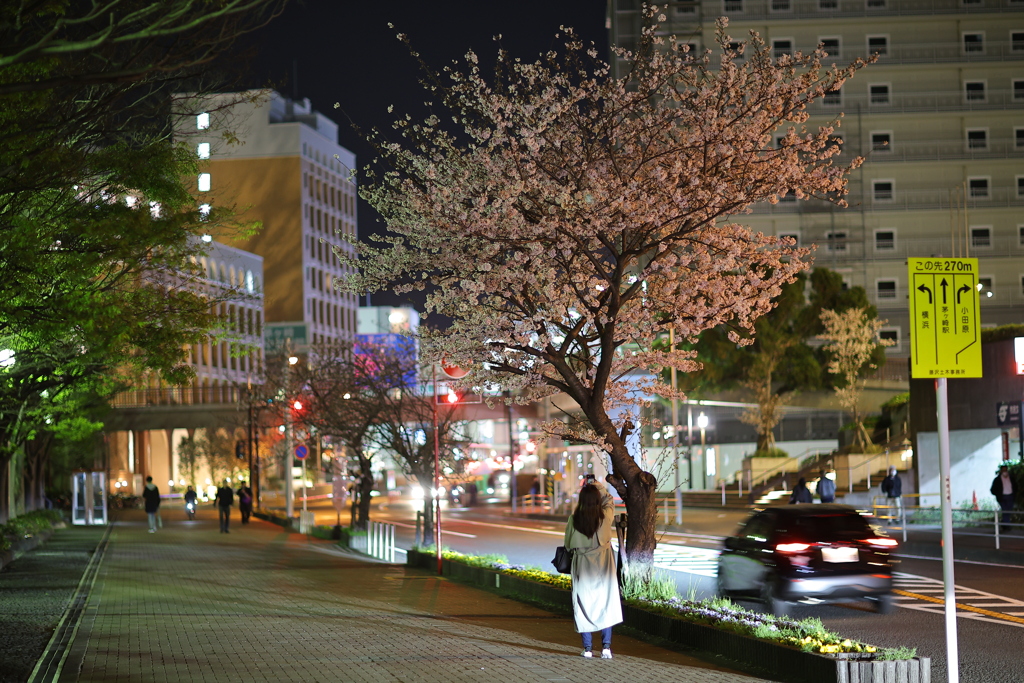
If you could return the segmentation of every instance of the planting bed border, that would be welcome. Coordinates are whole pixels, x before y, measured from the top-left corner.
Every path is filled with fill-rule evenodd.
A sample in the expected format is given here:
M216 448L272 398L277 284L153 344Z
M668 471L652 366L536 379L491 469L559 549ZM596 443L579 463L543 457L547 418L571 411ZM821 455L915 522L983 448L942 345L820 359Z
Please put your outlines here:
M741 669L787 683L931 683L931 658L923 657L908 660L868 661L804 652L787 646L734 633L707 625L685 621L624 604L623 609L624 625L642 634L667 641L685 648L717 655L737 664ZM523 579L493 570L444 559L442 563L442 575L511 597L517 597L562 608L571 612L571 593L553 586ZM407 566L436 571L436 555L410 550L407 556Z
M36 548L46 542L53 534L54 530L49 530L21 539L15 540L9 549L4 551L0 551L0 569L7 566L28 552Z

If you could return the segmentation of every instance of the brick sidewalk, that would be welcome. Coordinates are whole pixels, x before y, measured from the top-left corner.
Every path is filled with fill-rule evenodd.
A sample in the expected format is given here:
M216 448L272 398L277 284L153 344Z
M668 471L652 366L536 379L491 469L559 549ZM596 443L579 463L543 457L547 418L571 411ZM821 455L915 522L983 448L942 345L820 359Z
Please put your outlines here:
M570 619L418 571L361 559L257 520L243 528L234 518L230 535L219 534L214 513L205 508L196 522L186 521L182 510L165 510L163 530L149 535L142 512L127 512L115 526L99 574L60 681L105 682L323 681L382 682L579 681L738 683L758 680L726 671L687 656L615 634L615 660L584 660Z

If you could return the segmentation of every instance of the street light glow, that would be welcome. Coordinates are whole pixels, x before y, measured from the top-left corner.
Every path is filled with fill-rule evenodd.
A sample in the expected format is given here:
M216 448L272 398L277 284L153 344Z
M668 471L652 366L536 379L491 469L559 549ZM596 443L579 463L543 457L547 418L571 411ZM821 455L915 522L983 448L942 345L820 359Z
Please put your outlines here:
M709 424L709 420L708 416L701 412L697 419L697 424L698 428L702 429L706 429Z
M299 360L297 356L289 356L288 361L289 365L293 365L297 364Z

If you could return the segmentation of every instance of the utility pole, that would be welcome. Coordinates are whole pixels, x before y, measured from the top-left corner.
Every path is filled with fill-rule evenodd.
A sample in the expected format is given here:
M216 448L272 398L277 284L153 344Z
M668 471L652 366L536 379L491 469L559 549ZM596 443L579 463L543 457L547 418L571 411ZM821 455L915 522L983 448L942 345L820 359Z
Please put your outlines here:
M284 383L285 401L285 452L284 456L285 464L285 486L286 518L290 521L294 515L294 487L293 458L294 446L290 389L290 366L298 362L298 358L291 355L291 339L287 338L285 344Z

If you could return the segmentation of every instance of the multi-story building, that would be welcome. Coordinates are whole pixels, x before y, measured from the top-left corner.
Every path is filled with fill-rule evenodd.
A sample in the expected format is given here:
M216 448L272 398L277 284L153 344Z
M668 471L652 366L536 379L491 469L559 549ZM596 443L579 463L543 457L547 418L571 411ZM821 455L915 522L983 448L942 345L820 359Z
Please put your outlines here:
M312 109L308 100L294 101L272 91L268 93L229 93L205 98L199 108L177 119L176 136L194 147L203 164L195 185L204 205L231 205L242 211L242 220L261 222L261 228L252 234L213 233L214 239L263 257L265 278L264 297L266 323L305 324L307 341L313 344L332 339L351 339L356 332L356 295L337 292L333 284L344 272L334 250L351 251L356 232L356 188L353 175L355 155L337 143L337 124Z
M967 256L979 258L983 327L1022 321L1024 307L1024 3L1020 0L692 0L666 3L664 30L699 49L714 48L715 19L727 15L732 40L742 40L755 29L778 54L796 51L809 52L821 43L839 65L877 53L879 59L811 108L810 128L833 119L841 112L842 163L860 155L867 161L850 176L849 208L841 209L822 201L791 201L758 205L742 221L767 234L792 235L803 245L817 244L815 264L838 271L848 284L863 286L887 323L883 335L899 342L889 350L891 359L909 356L906 257ZM641 0L609 0L611 43L630 48L636 45L641 27ZM620 75L627 66L620 60L614 66Z
M222 323L203 342L192 346L188 358L197 375L191 386L173 387L153 375L112 399L113 412L105 419L108 476L112 489L139 495L144 477L149 475L166 492L183 491L187 484L178 451L179 444L198 430L221 430L243 440L249 429L245 413L239 410L246 386L261 375L263 363L263 259L257 255L212 241L204 247L204 254L195 261L196 273L171 282L170 286L185 286L208 297ZM200 484L212 485L205 468Z

